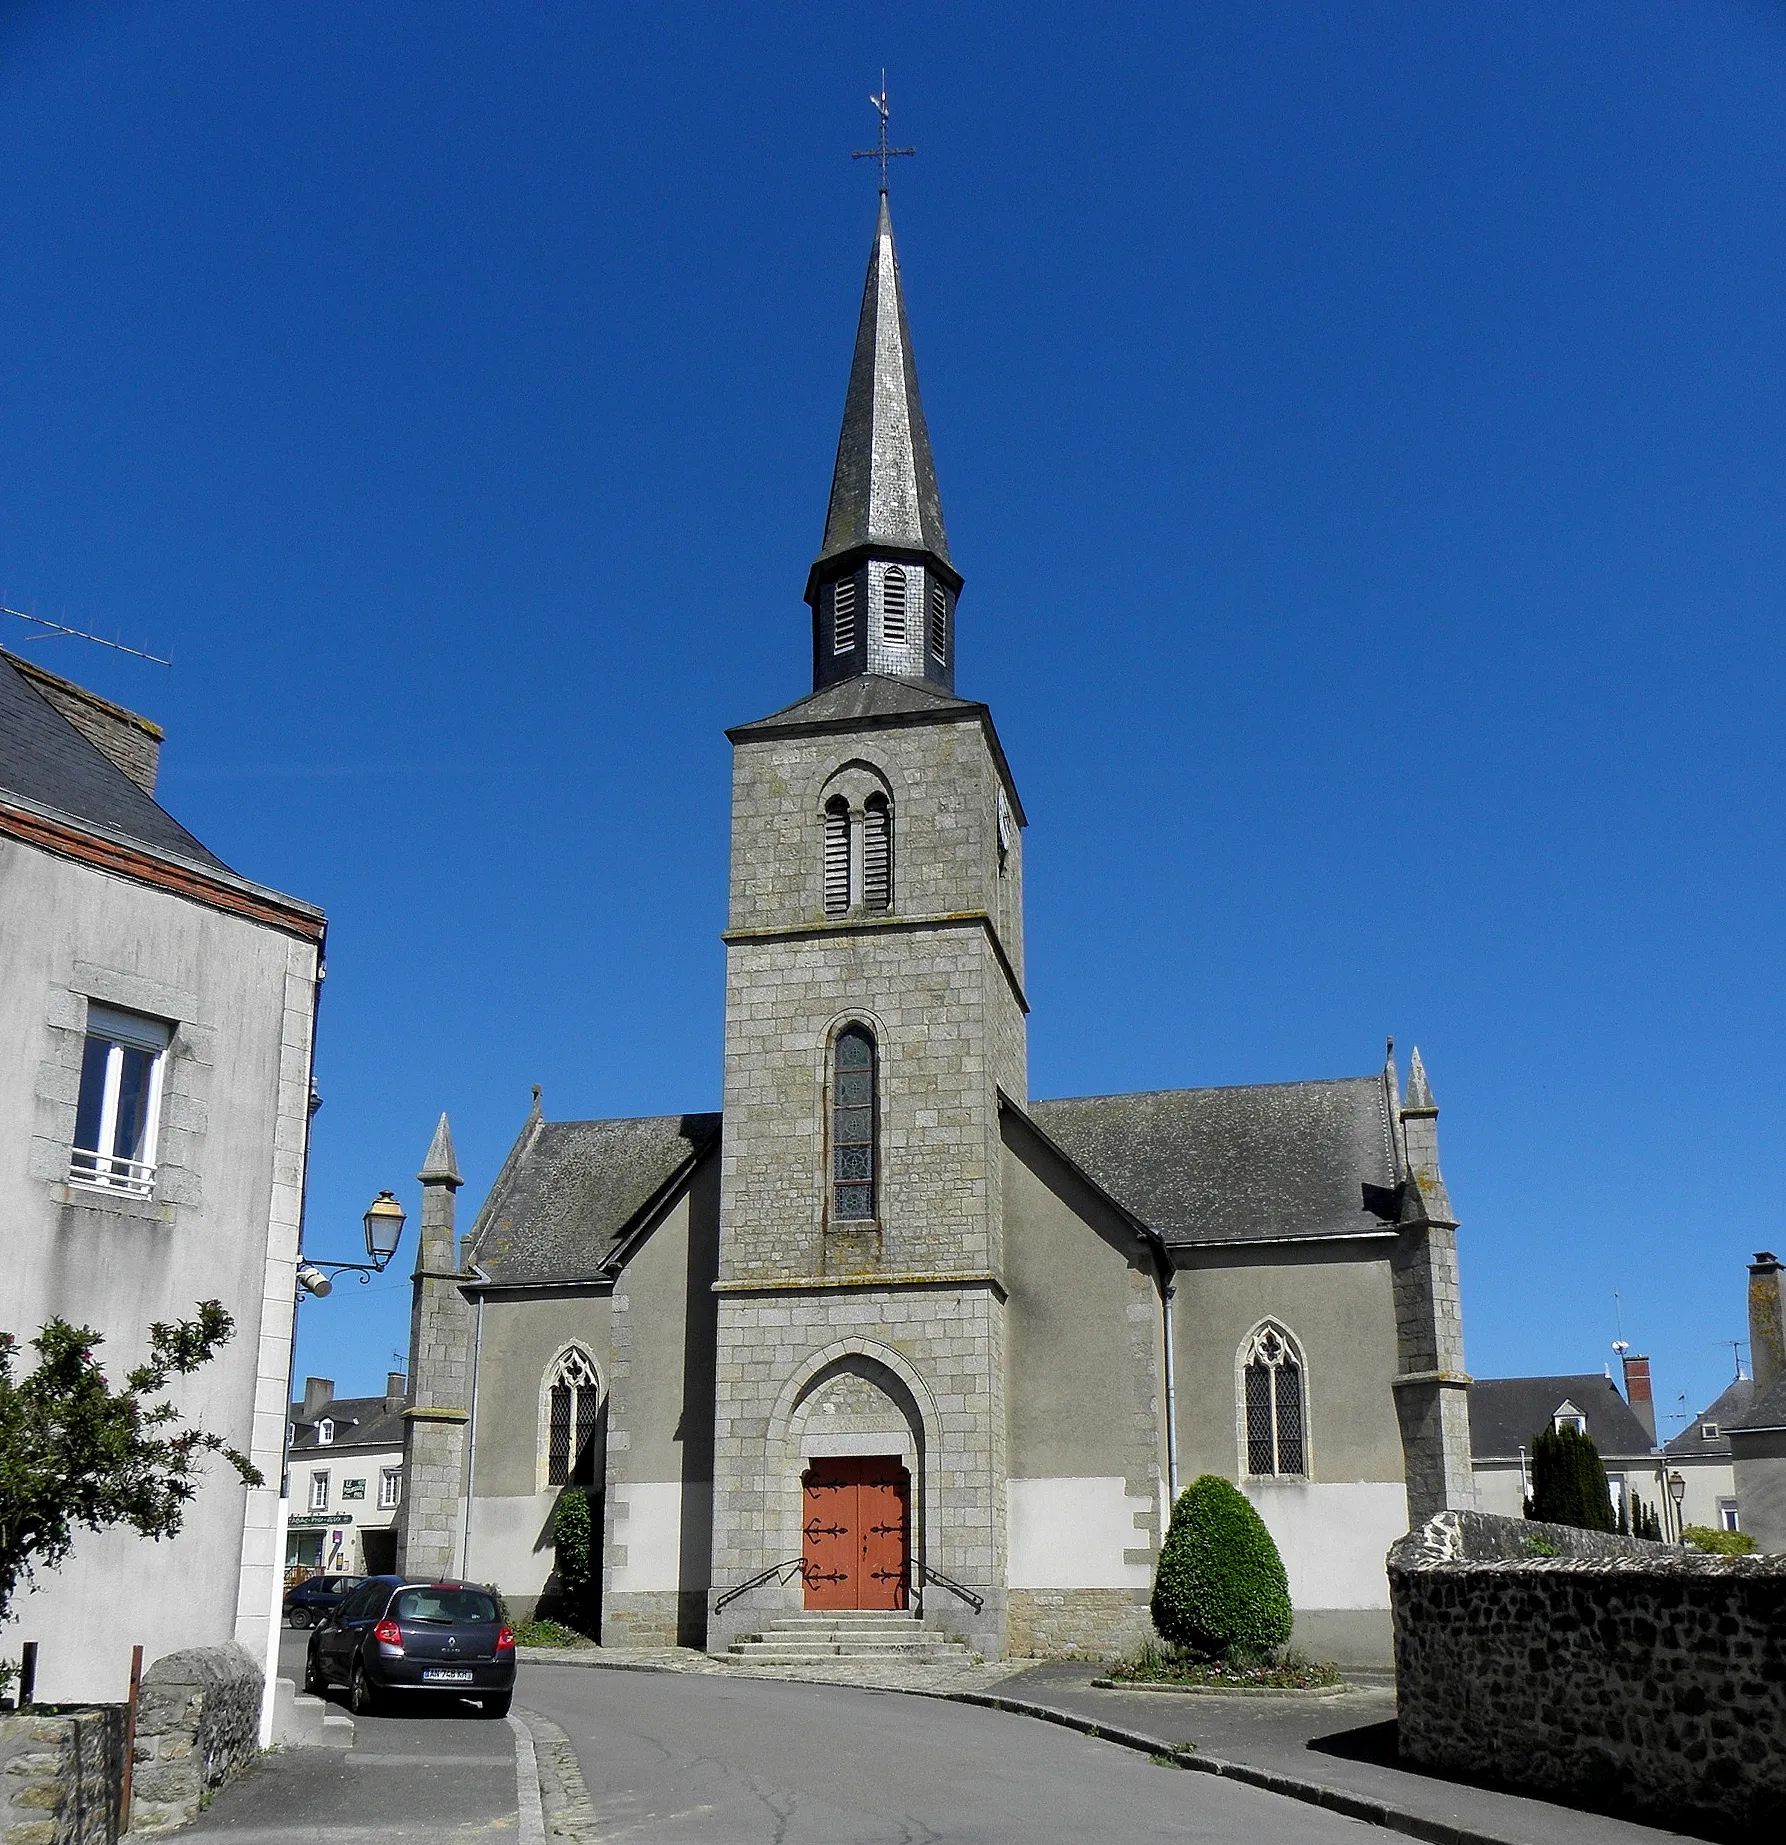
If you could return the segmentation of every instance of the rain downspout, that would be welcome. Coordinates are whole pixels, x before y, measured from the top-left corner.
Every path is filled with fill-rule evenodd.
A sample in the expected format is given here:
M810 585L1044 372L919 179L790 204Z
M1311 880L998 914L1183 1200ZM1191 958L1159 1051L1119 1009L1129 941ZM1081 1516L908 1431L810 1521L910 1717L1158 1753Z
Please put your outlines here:
M1169 1282L1163 1286L1163 1314L1165 1349L1164 1379L1169 1501L1168 1516L1178 1497L1178 1453L1176 1427L1173 1306L1175 1286Z
M470 1399L465 1501L459 1574L462 1580L470 1578L472 1518L476 1460L478 1396L481 1361L481 1341L485 1296L481 1291L477 1297L474 1333L473 1371ZM474 1272L482 1281L490 1278L474 1264Z

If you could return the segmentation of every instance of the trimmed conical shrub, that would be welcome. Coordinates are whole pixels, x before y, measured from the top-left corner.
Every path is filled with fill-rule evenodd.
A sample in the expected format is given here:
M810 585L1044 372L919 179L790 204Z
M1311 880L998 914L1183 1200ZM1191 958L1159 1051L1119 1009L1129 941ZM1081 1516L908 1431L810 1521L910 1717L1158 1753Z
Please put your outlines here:
M1594 1440L1567 1424L1562 1429L1542 1430L1531 1438L1532 1490L1527 1516L1533 1520L1609 1532L1616 1529L1609 1484Z
M1166 1642L1207 1657L1222 1658L1235 1653L1269 1654L1289 1641L1293 1619L1286 1574L1275 1543L1257 1511L1233 1485L1215 1475L1203 1475L1184 1490L1176 1502L1160 1557L1151 1604L1154 1626Z

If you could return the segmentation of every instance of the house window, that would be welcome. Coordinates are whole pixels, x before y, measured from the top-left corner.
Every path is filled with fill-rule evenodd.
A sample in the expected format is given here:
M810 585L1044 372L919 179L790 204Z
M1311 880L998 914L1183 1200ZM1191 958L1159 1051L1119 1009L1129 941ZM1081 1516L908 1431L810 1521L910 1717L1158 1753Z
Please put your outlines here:
M835 1222L856 1223L872 1221L876 1214L876 1183L874 1129L876 1106L876 1056L873 1038L861 1025L851 1025L839 1034L834 1049L833 1098L833 1182L832 1215Z
M856 584L854 579L844 579L835 584L832 589L833 641L834 653L841 655L852 652L856 644Z
M149 1197L153 1189L164 1064L171 1031L165 1023L90 1003L69 1175L73 1182Z
M1738 1502L1732 1499L1723 1499L1718 1502L1717 1508L1718 1524L1720 1529L1733 1532L1740 1530Z
M834 916L846 914L851 904L851 860L850 817L848 801L841 795L831 798L824 810L823 897L825 913Z
M311 1473L308 1505L311 1512L322 1512L327 1510L329 1505L330 1475L327 1470L316 1470Z
M1255 1476L1300 1476L1307 1472L1302 1358L1294 1340L1283 1328L1269 1321L1251 1333L1241 1352L1247 1474Z
M1553 1427L1556 1433L1560 1434L1567 1430L1584 1437L1587 1433L1586 1417L1575 1411L1559 1411L1553 1418Z
M1714 1441L1720 1438L1720 1425L1708 1422L1701 1425L1701 1438L1707 1441Z
M325 1418L316 1424L316 1440L318 1446L331 1445L334 1439L335 1426L332 1420Z
M948 610L947 591L939 584L933 584L931 589L930 610L930 645L933 656L939 662L947 662Z
M863 846L863 870L864 904L869 910L886 911L892 907L892 818L890 804L886 796L878 793L869 796L865 804Z
M594 1450L600 1394L598 1374L592 1360L580 1348L572 1347L557 1360L549 1393L547 1484L554 1486L594 1485Z
M378 1501L379 1509L393 1509L401 1503L401 1470L397 1468L386 1468L381 1471Z
M903 644L907 637L907 584L905 574L898 565L887 567L883 582L882 607L882 639L889 643Z
M342 1490L342 1501L363 1501L366 1497L366 1480L362 1478L344 1479Z

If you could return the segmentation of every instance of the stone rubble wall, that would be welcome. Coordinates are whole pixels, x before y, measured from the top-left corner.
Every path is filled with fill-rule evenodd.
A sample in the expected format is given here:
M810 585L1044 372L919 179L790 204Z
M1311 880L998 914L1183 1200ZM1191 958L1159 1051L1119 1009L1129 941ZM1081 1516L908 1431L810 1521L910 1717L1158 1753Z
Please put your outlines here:
M1388 1564L1395 1632L1401 1751L1422 1765L1508 1783L1656 1823L1761 1836L1786 1824L1786 1556L1720 1557L1620 1537L1475 1513L1442 1512L1390 1549Z
M171 1653L154 1662L143 1675L135 1741L131 1833L153 1835L195 1819L207 1794L231 1780L258 1755L259 1714L264 1680L258 1664L246 1650L235 1643ZM14 1844L0 1836L0 1845Z
M0 1716L0 1845L114 1845L122 1774L125 1707L107 1706L60 1713L30 1711Z

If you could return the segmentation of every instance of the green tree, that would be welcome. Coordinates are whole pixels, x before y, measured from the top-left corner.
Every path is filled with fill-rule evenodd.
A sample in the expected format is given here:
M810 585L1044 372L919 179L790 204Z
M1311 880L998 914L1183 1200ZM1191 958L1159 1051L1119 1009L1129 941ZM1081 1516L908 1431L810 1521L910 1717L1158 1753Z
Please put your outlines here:
M1747 1533L1687 1524L1682 1533L1683 1541L1711 1554L1734 1556L1753 1554L1757 1548L1756 1540Z
M1538 1432L1532 1439L1532 1493L1526 1516L1533 1520L1608 1532L1616 1529L1609 1484L1593 1439L1570 1426Z
M586 1492L573 1488L562 1494L553 1513L552 1532L557 1572L569 1624L586 1635L593 1624L599 1575L597 1559L598 1537L590 1497Z
M171 1403L159 1399L172 1377L194 1372L234 1334L233 1318L214 1300L199 1303L196 1320L150 1326L148 1356L113 1390L95 1357L102 1335L53 1317L30 1343L39 1362L27 1376L14 1377L19 1345L11 1334L0 1335L0 1625L11 1615L15 1593L64 1561L79 1532L125 1525L157 1541L178 1534L206 1454L221 1454L249 1486L261 1485L262 1474L220 1436L184 1422Z
M1289 1640L1293 1619L1285 1570L1271 1535L1251 1504L1232 1484L1214 1475L1204 1475L1187 1487L1176 1502L1161 1552L1151 1604L1154 1627L1167 1642L1205 1657L1223 1658L1236 1654L1270 1655Z

